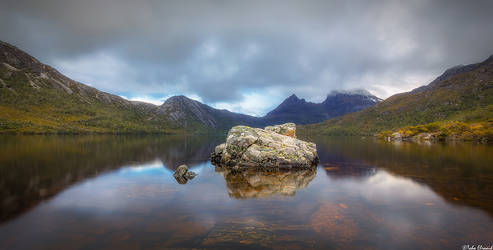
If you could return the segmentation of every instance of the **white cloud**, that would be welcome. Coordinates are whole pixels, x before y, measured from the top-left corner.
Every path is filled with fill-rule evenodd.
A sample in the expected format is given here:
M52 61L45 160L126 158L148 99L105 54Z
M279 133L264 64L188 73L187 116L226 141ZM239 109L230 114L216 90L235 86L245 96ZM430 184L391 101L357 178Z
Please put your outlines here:
M243 94L242 100L237 102L221 102L213 104L212 106L219 109L226 109L230 111L235 112L256 116L262 116L279 104L283 97L276 93L272 90L268 91L261 92L255 92Z
M203 102L203 100L199 95L195 94L191 94L187 95L184 95L191 99L201 102Z
M128 77L134 74L133 69L123 61L112 55L106 52L99 51L94 53L89 54L69 60L67 59L59 59L54 61L54 65L59 71L75 80L98 88L106 91L115 89L115 85L122 85L129 82Z
M167 98L167 97L162 98L157 98L149 96L138 96L130 97L130 98L126 96L120 95L120 97L132 101L137 101L149 103L156 105L162 105Z
M145 1L120 3L116 0L92 1L45 1L27 0L21 1L7 0L9 8L0 9L0 31L6 41L14 44L58 69L69 77L110 93L124 95L132 99L157 103L172 94L183 94L216 106L250 114L261 115L292 93L311 101L322 101L331 90L364 88L382 98L426 84L447 68L459 64L478 62L492 54L493 32L491 28L493 1L479 0L472 4L461 0L379 1L282 1L255 1L247 3L243 1L228 1L224 3L212 0L199 1L192 6L186 1ZM277 88L278 94L266 93L265 89ZM106 11L108 6L116 6L111 12Z

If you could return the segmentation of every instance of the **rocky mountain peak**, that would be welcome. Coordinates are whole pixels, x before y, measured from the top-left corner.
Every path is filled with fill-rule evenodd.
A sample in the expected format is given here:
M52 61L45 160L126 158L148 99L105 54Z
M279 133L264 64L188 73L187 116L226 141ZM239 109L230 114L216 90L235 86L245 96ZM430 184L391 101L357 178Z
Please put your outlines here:
M30 69L31 71L39 73L45 68L43 64L36 59L25 52L12 45L2 41L0 41L0 60L1 62L17 69Z
M493 61L493 55L490 55L484 62L488 63L492 63Z
M299 98L294 94L293 94L286 99L287 100L299 100Z
M292 95L285 99L281 104L282 105L288 105L304 103L306 102L305 99L300 99L294 94L292 94Z
M101 102L107 104L113 104L127 106L133 105L129 101L117 96L103 92L91 87L73 80L67 77L52 67L41 62L29 54L6 42L0 41L0 67L12 72L16 72L16 78L25 80L17 80L11 91L21 91L21 87L27 84L31 87L31 90L36 91L40 89L47 89L60 91L67 95L73 95L83 102L88 103Z
M372 94L368 91L364 89L356 89L354 90L347 90L331 91L327 96L323 103L328 103L336 99L345 98L345 99L362 100L368 100L369 102L376 103L381 101L383 100L379 98Z
M447 69L439 76L430 83L427 85L422 86L415 89L410 92L415 93L416 93L431 89L432 88L437 87L440 82L447 80L459 74L465 73L468 72L473 71L483 66L490 67L493 62L493 55L491 55L485 60L479 63L477 63L466 65L458 65L451 67Z
M307 102L305 99L300 99L294 94L285 99L281 104L262 118L267 121L280 123L293 122L297 124L305 124L321 122L330 118L340 116L348 113L357 111L372 106L381 101L382 100L365 90L356 90L352 91L333 91L329 94L324 102L320 103Z
M178 96L173 96L167 99L162 105L169 104L176 104L180 103L182 104L191 103L195 101L183 95L176 95Z

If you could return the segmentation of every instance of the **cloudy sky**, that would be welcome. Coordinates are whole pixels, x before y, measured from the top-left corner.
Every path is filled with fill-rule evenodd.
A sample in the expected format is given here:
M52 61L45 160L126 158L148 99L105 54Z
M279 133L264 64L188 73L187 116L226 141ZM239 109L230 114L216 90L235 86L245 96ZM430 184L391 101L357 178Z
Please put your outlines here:
M169 96L182 94L216 107L256 115L262 115L293 93L310 101L321 102L330 91L363 88L382 98L428 83L447 68L459 64L474 63L485 59L493 53L493 0L466 1L462 0L363 1L290 1L181 0L173 1L86 0L82 1L68 0L2 0L0 11L0 39L15 45L74 79L102 90L132 99L160 103Z

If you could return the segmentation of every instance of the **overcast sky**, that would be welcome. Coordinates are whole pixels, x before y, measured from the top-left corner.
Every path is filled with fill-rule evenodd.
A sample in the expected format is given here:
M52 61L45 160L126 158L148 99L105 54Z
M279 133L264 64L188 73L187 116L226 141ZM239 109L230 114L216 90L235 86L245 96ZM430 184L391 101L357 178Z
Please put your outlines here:
M493 54L493 1L485 0L467 1L463 0L363 1L280 1L187 0L169 1L86 0L82 1L60 0L2 0L0 11L0 39L15 45L74 79L102 90L132 99L161 103L169 96L183 94L213 106L260 116L274 107L291 94L317 102L322 101L330 91L363 88L382 98L426 84L451 66L478 62Z

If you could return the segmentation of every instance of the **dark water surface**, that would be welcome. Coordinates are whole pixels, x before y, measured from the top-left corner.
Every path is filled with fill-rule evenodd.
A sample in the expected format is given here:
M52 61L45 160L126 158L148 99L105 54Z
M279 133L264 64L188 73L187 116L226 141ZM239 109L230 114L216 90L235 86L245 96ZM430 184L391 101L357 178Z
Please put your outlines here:
M309 248L461 249L464 244L489 246L493 244L493 146L472 144L416 144L410 143L392 144L357 138L316 138L320 161L318 169L292 172L233 172L217 169L208 162L209 153L225 138L197 136L184 137L176 136L0 136L0 249L105 249L240 248L290 249ZM182 186L172 176L174 168L181 164L186 164L199 175Z

